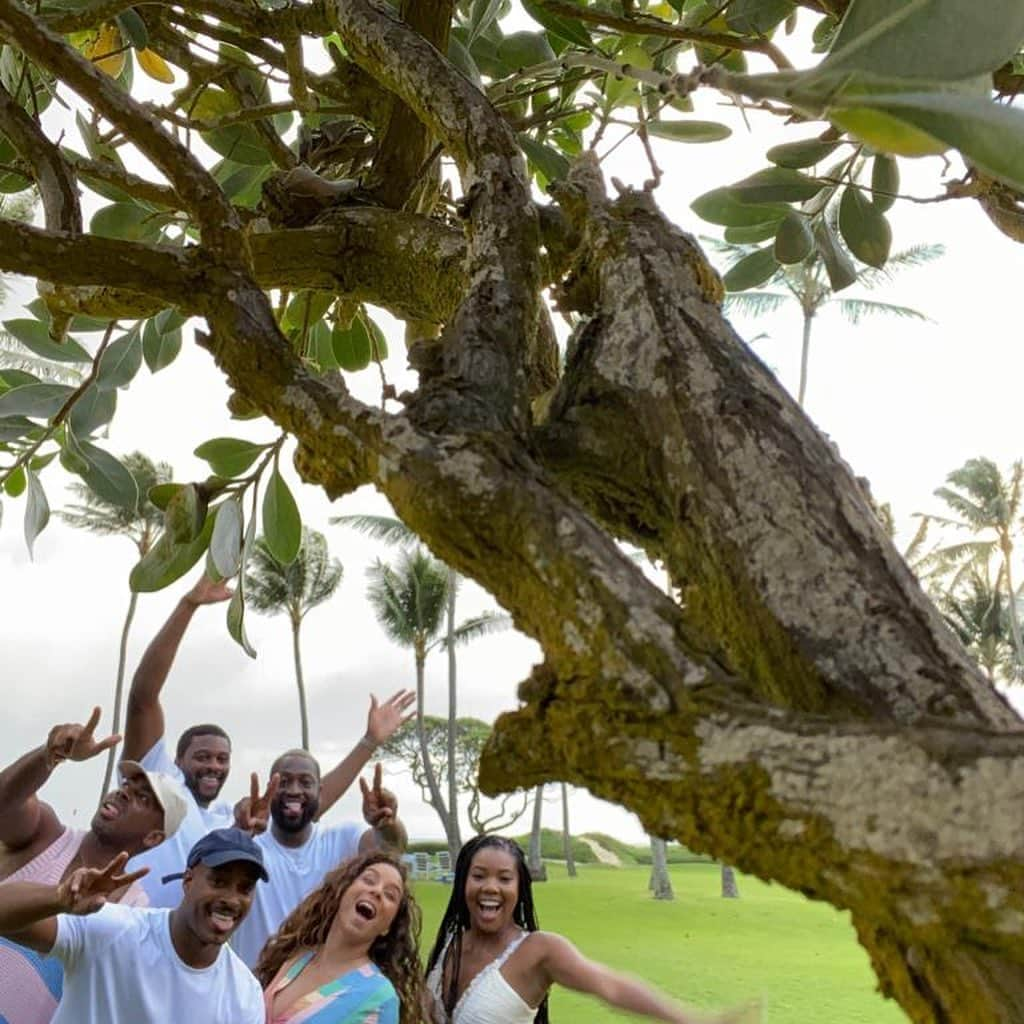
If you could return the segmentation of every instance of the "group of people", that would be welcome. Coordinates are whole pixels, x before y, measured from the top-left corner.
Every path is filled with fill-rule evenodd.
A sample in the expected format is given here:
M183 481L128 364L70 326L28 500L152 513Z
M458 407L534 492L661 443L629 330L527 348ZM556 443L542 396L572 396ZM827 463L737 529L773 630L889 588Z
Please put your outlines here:
M614 1007L673 1024L752 1022L757 1011L748 1007L709 1019L684 1009L640 983L585 959L566 938L538 930L529 874L521 848L500 836L480 836L467 843L458 856L449 904L423 974L418 954L420 918L401 856L407 842L395 796L382 787L379 763L370 784L359 775L376 750L410 716L415 694L401 690L382 704L371 698L365 733L347 756L326 775L308 750L287 750L273 762L265 790L253 774L248 795L233 806L219 798L230 769L231 739L218 725L196 725L182 733L172 760L165 744L161 692L195 609L231 597L228 586L204 578L185 595L145 652L129 691L119 786L104 798L86 832L66 827L36 794L61 762L89 760L122 741L118 735L97 740L98 707L86 723L54 726L44 743L0 772L0 1024L154 1024L171 1020L203 1024L548 1024L547 992L555 983L595 995ZM318 819L359 778L364 822L325 827Z

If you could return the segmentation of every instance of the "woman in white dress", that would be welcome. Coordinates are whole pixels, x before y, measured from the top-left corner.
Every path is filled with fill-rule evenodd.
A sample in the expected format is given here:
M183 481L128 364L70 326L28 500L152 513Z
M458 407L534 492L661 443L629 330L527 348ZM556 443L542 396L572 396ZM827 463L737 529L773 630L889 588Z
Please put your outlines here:
M670 1024L753 1024L760 1019L759 1007L751 1005L710 1016L682 1007L643 983L585 958L570 941L559 935L538 930L533 903L531 881L522 850L516 843L500 836L477 836L463 847L456 864L452 894L427 965L427 986L435 1024L548 1024L548 992L555 983L597 997L613 1007Z

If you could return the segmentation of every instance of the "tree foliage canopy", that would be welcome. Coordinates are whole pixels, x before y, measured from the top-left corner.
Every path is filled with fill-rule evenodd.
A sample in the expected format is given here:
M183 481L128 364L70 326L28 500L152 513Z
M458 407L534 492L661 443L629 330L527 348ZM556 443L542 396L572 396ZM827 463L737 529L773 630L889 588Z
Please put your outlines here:
M297 441L296 472L334 498L373 483L439 559L485 586L544 650L515 712L498 720L481 760L482 788L491 792L562 778L636 810L648 830L848 909L885 990L917 1021L1024 1019L1024 844L1018 824L1024 790L1020 720L978 672L892 548L858 481L721 317L722 285L694 241L663 218L649 188L608 199L593 147L623 136L646 159L650 137L713 145L728 129L688 116L692 94L706 90L792 122L792 140L766 153L766 168L700 197L694 210L738 243L764 244L763 263L820 258L835 291L850 277L850 257L884 266L892 234L886 218L903 156L958 150L968 170L947 192L975 199L1004 233L1023 238L1024 114L1011 100L1020 90L1024 8L1017 0L667 0L521 0L532 29L506 27L506 0L259 0L130 5L126 0L0 0L0 189L39 186L44 227L0 219L0 268L40 279L40 298L6 328L37 355L86 370L77 387L0 370L0 480L25 470L29 538L43 529L42 481L52 456L110 501L137 502L136 480L97 440L143 363L156 374L178 354L185 318L232 388L231 414L272 420L266 443L196 438L212 476L164 492L166 531L131 576L136 591L166 586L205 554L223 569L245 563L259 519L271 553L286 565L298 552L302 523L278 459L284 434ZM368 303L404 319L418 389L365 405L345 385L384 352ZM666 565L682 607L649 582L615 542L625 540ZM793 22L813 32L817 62L798 69L784 51ZM577 327L562 363L543 294L547 288ZM228 615L233 636L244 645L242 590ZM104 201L85 224L85 192ZM442 159L455 166L457 185L439 174Z

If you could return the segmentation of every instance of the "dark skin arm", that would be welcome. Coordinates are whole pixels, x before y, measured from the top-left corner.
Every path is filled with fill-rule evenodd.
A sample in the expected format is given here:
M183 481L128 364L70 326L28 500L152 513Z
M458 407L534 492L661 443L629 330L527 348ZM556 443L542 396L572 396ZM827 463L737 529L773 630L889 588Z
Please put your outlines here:
M100 717L100 707L95 707L86 725L72 723L53 726L44 744L31 751L0 772L0 840L10 852L22 850L32 845L46 847L62 833L63 827L52 808L36 796L37 792L48 779L57 765L65 760L84 761L116 745L120 738L119 734L97 741L93 734Z
M382 769L379 762L375 767L372 787L361 777L360 784L363 795L363 811L364 819L371 827L364 832L359 842L359 852L365 852L380 848L385 848L397 853L404 852L408 842L407 830L398 817L397 799L394 794L382 787Z
M232 591L225 582L215 582L204 576L180 600L163 626L146 649L133 678L127 701L124 747L124 758L137 761L146 755L164 734L165 722L160 696L183 637L197 608L202 605L218 603L230 599Z
M121 853L102 869L79 868L58 885L42 885L34 883L11 883L0 887L0 933L27 947L44 954L51 952L57 937L57 915L63 913L82 916L96 912L105 904L110 895L130 885L148 872L146 868L127 874L121 873L129 854Z

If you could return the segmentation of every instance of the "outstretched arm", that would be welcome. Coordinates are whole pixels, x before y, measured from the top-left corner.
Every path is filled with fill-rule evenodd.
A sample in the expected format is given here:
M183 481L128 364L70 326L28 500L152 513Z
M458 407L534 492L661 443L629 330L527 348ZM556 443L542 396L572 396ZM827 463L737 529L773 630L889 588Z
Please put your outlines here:
M10 883L0 886L0 934L15 939L18 943L43 953L51 952L57 937L57 915L63 913L82 915L94 913L105 904L109 895L148 873L145 868L129 874L121 873L129 854L121 853L102 869L79 868L58 885L44 885L33 883Z
M372 788L360 777L360 785L363 795L363 811L364 819L371 827L362 834L359 844L359 851L363 852L383 848L399 853L404 851L408 843L407 831L398 817L397 799L395 795L382 787L382 769L379 763L375 766Z
M542 953L538 964L547 980L547 987L556 984L595 996L615 1008L672 1024L756 1024L760 1019L760 1008L753 1004L716 1014L705 1014L683 1007L637 979L619 973L584 957L571 942L559 935L545 933L530 941L540 940Z
M415 713L409 709L415 704L415 693L404 689L398 691L382 704L371 694L366 731L347 756L325 775L321 781L319 817L323 816L352 785L377 749L391 737Z
M180 600L163 626L146 649L133 678L127 701L124 755L129 760L141 760L164 734L165 724L160 695L184 635L195 611L200 605L216 603L229 599L232 593L226 582L214 582L204 575Z
M93 734L100 717L100 707L95 707L86 725L68 724L53 726L45 743L28 753L0 772L0 841L10 850L20 850L34 843L48 845L61 834L62 826L52 808L37 798L37 792L49 778L57 764L65 760L85 760L115 745L121 739L117 734L96 742Z

